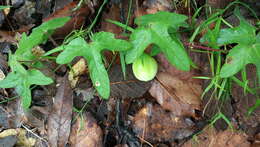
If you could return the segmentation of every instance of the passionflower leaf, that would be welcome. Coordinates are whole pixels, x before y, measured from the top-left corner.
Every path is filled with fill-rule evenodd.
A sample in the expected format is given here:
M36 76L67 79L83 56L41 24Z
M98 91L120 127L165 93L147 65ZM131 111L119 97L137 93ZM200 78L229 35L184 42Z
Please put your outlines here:
M126 63L128 64L133 63L136 59L142 55L144 51L149 45L153 44L159 47L162 52L170 63L178 69L186 71L190 70L191 61L186 52L184 47L177 36L178 36L178 29L182 26L186 26L185 20L188 18L184 15L162 11L157 13L145 15L140 17L135 20L135 23L139 26L132 33L130 37L130 41L134 47L130 50L126 52ZM169 30L172 30L170 35Z
M64 49L62 53L57 57L56 62L60 64L65 64L71 62L71 60L77 56L82 56L87 60L88 68L90 73L90 77L92 81L93 85L97 90L101 97L105 99L108 99L110 94L110 84L108 75L103 63L101 54L103 50L120 51L124 51L130 48L131 48L131 44L124 40L118 39L116 39L112 33L106 32L101 32L94 34L91 38L91 42L87 43L84 39L80 37L76 38L69 43L68 45L63 45Z

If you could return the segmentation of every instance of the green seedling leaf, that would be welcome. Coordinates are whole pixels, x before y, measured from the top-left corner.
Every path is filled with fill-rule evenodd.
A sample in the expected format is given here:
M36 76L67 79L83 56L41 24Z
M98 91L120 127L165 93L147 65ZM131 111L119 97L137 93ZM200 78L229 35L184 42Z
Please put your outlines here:
M3 88L10 88L14 87L20 83L20 78L17 77L17 74L16 74L12 72L13 73L9 73L7 77L3 80L0 81L0 87Z
M231 50L227 56L226 62L223 66L221 70L220 75L222 77L229 77L233 75L239 71L248 64L251 63L255 64L258 70L260 69L260 43L254 43L256 44L248 45L240 44L236 46ZM260 76L258 72L258 76L260 79Z
M21 96L22 100L22 104L24 108L29 108L29 107L31 103L31 93L30 86L33 85L47 85L52 83L53 82L51 78L47 77L39 71L34 69L28 70L27 71L23 65L22 65L21 61L26 61L31 60L35 58L31 51L33 47L34 47L44 42L48 39L48 36L52 34L56 28L63 26L70 18L68 17L64 17L62 18L56 18L44 23L38 27L34 29L33 29L32 33L28 36L24 33L23 32L20 42L19 40L18 48L15 53L16 54L9 54L9 59L8 63L11 68L12 72L8 74L6 78L4 80L0 81L0 87L3 88L10 88L14 87L19 95Z
M126 41L119 39L115 39L114 34L107 32L101 32L94 34L91 38L92 42L87 44L83 38L79 37L71 41L68 45L64 45L64 51L57 57L56 62L60 64L66 64L72 61L73 58L77 56L83 56L87 61L90 74L90 77L94 86L97 90L101 97L105 98L106 99L109 97L110 93L110 84L107 72L103 64L102 59L101 52L106 49L108 50L115 51L124 51L130 48L131 44Z
M153 45L150 53L150 56L155 56L160 53L161 53L161 51L159 47L155 45Z
M33 29L32 33L28 36L24 33L23 32L22 37L18 45L18 47L19 47L15 53L15 54L21 56L19 57L23 59L19 59L21 60L30 60L34 57L33 56L31 52L31 49L36 46L46 41L48 38L54 31L56 29L63 26L64 24L70 20L70 18L68 17L61 17L59 18L55 18L51 20L44 23L38 27L34 29Z
M222 29L220 32L220 36L217 41L219 45L225 45L235 43L251 44L251 43L255 42L255 28L249 24L244 20L241 20L240 26L229 29Z
M256 35L256 31L255 27L254 27L248 23L246 21L240 14L236 8L235 13L237 17L238 17L240 21L240 25L237 27L226 29L221 30L219 35L218 42L220 44L228 44L235 43L239 44L237 45L231 49L231 50L228 54L226 60L226 62L221 69L220 74L220 76L224 78L229 77L235 74L247 65L251 63L256 65L258 78L260 84L260 48L259 35Z
M257 99L254 105L248 109L247 114L247 116L250 116L256 109L260 107L260 99Z
M10 88L15 87L18 94L21 96L22 100L22 104L24 108L29 108L29 107L31 103L31 93L30 86L35 84L38 85L47 85L52 83L53 81L51 78L47 77L39 71L34 69L26 71L26 74L22 74L18 72L13 72L9 73L7 77L4 80L0 81L0 87L3 88Z
M219 36L221 24L221 18L219 18L216 20L216 24L213 30L207 29L207 32L200 40L201 43L204 43L213 48L214 48L218 49L219 47L218 43L217 45L217 40Z
M165 11L161 11L154 14L150 14L142 16L136 19L135 22L138 26L141 26L146 27L152 25L154 23L159 23L163 24L167 27L171 27L175 29L176 30L180 27L187 27L187 23L185 21L187 18L187 16L179 14L167 12Z
M137 58L141 56L146 48L149 44L152 44L152 35L150 30L143 28L136 28L132 33L130 37L130 40L133 46L134 47L130 50L126 52L126 63L129 64L134 62Z
M167 12L162 11L155 14L151 14L140 17L135 20L136 24L138 24L138 28L133 31L130 37L130 40L133 46L133 48L126 53L126 63L128 64L133 63L136 59L142 55L144 51L150 44L154 44L159 47L164 54L168 61L177 68L181 70L188 71L190 68L190 60L182 44L178 38L178 34L177 32L178 28L182 26L186 26L185 19L186 21L187 17L183 15ZM172 35L170 36L169 32L170 28Z
M251 44L255 42L256 40L256 28L254 27L245 20L240 14L239 10L237 9L236 8L234 14L237 16L240 21L240 25L237 27L226 29L222 29L220 32L220 33L219 37L217 41L219 45L225 45L234 43L245 44Z
M28 69L28 73L27 78L28 76L27 82L28 80L29 85L34 85L32 84L39 85L47 85L52 83L54 81L51 78L47 77L42 73L39 70L33 69L29 70Z
M4 6L0 5L0 10L7 9L5 8L10 8L12 6Z

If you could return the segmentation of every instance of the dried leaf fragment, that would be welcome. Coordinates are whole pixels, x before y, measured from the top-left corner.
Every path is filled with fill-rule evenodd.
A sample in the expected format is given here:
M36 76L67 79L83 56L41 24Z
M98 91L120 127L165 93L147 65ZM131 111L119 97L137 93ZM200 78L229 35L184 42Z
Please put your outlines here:
M16 136L17 138L16 146L20 146L33 147L35 145L36 141L36 139L29 137L27 137L26 132L27 134L26 130L22 129L23 128L20 128L16 129L12 129L4 130L4 131L0 133L0 139L10 136Z
M58 83L59 87L58 87L56 96L55 97L53 107L48 119L48 136L49 144L53 147L61 146L65 146L67 144L70 132L71 121L72 117L72 111L73 101L72 90L70 86L67 76L67 75L62 78L58 78Z
M171 111L177 115L180 116L180 115L184 115L195 116L194 110L200 110L201 108L201 104L200 95L202 91L201 85L195 83L187 82L186 80L186 82L176 77L171 76L170 74L165 72L166 73L160 72L162 73L157 74L157 80L153 84L150 90L149 91L150 93L164 109Z
M161 142L175 140L180 140L191 135L195 131L192 126L194 126L185 122L185 121L184 117L175 116L172 112L167 112L164 110L158 105L147 104L147 105L140 110L134 117L133 122L133 129L136 134L141 138L145 139L146 141L153 142Z
M73 89L75 87L79 79L79 76L86 72L87 67L86 62L82 57L75 65L73 65L72 69L69 73L69 78L68 76L71 85Z
M217 147L240 147L249 147L250 145L251 144L247 141L247 137L245 133L238 132L230 130L228 130L217 132L214 128L209 126L210 127L208 127L202 131L202 133L197 136L197 141L191 140L190 140L183 145L183 147L191 147L195 146L202 147L208 146Z
M73 124L72 129L72 131L70 135L70 142L72 146L73 147L102 147L102 138L103 134L101 128L98 126L96 121L90 113L85 113L87 114L82 116L84 117L78 117L78 118L75 124Z

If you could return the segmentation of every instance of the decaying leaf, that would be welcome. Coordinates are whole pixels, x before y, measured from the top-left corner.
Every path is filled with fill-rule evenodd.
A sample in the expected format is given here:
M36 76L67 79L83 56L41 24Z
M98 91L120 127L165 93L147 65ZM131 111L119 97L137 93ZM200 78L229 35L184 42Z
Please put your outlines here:
M3 71L0 69L0 80L1 80L5 79L5 75Z
M186 123L184 117L175 116L172 112L167 112L164 110L158 105L147 104L147 105L140 110L134 117L133 122L133 129L136 134L141 138L150 142L162 142L167 141L180 140L193 134L194 130L193 128L192 130L193 123Z
M194 110L201 110L201 103L200 96L202 92L202 90L201 85L181 80L177 77L174 77L167 73L162 72L156 75L158 80L154 81L150 90L149 91L150 93L164 109L171 111L176 115L181 116L179 115L184 115L195 116Z
M86 66L86 61L82 58L75 64L74 64L70 72L69 71L69 75L68 77L72 88L74 88L76 85L79 79L79 76L86 72L87 67Z
M102 147L102 138L103 134L101 129L98 125L96 121L90 113L86 113L86 115L81 116L83 117L78 117L76 122L72 127L72 131L70 135L70 142L72 147Z
M77 29L78 29L84 24L85 20L90 13L91 13L91 9L89 8L87 4L83 4L81 8L76 10L77 11L73 11L77 6L78 2L74 1L70 3L63 8L56 11L48 17L42 20L44 21L44 22L52 19L55 18L67 16L69 16L73 18L66 24L61 28L57 29L54 34L54 37L62 37L62 38L70 33L72 30Z
M67 144L70 132L71 121L72 117L72 111L73 101L72 90L69 83L67 76L62 77L64 78L58 78L58 86L57 93L54 99L54 102L53 107L48 119L48 139L50 146L55 147L60 146L64 146Z
M35 145L36 141L36 139L29 137L27 137L26 132L27 134L26 130L19 128L17 129L9 129L4 131L0 133L0 139L10 136L16 136L17 140L18 141L14 144L17 146L32 147Z
M202 147L210 146L215 147L250 147L250 143L247 141L247 137L246 134L240 132L236 132L231 130L227 130L218 132L212 127L208 127L202 131L202 133L197 136L197 140L190 140L183 145L183 147L191 147L195 146Z
M143 3L144 7L147 8L146 10L148 14L152 14L157 12L160 11L165 11L169 10L168 11L172 10L174 5L173 6L173 1L169 0L145 0Z
M121 68L118 64L110 69L109 76L111 83L111 97L120 98L137 98L143 96L145 92L147 92L151 86L151 82L146 82L138 81L134 76L132 71L131 66L126 66L126 80L124 80L123 73L121 72Z

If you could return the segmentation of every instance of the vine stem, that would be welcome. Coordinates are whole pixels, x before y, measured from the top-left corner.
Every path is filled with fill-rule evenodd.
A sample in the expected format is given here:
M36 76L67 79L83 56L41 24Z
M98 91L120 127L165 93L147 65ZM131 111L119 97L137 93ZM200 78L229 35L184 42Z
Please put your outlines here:
M193 48L197 48L210 51L215 51L222 52L226 53L228 51L219 49L214 49L209 47L198 45L197 45L193 43L184 42L183 44L186 46Z

